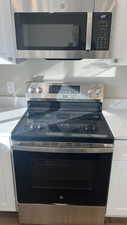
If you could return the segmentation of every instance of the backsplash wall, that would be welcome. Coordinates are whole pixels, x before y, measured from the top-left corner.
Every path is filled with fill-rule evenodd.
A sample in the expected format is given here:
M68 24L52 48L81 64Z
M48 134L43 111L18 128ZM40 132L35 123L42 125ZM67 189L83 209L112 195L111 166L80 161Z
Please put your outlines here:
M32 79L33 75L43 75L44 79L57 80L63 80L64 82L85 83L92 82L99 83L103 83L105 86L105 98L127 98L127 66L119 66L117 67L109 65L109 63L102 60L98 61L99 60L92 60L70 61L57 61L35 60L31 60L18 65L0 65L0 95L8 96L7 81L14 81L16 89L16 96L25 96L25 82Z

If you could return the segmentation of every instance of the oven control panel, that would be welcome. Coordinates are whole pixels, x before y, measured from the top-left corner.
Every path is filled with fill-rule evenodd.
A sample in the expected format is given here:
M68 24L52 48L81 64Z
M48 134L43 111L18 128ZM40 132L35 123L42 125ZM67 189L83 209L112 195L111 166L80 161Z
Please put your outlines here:
M84 84L60 83L56 82L52 81L54 82L28 82L27 87L26 94L27 100L34 99L34 100L43 99L71 99L97 99L103 101L104 93L104 85L102 84L94 84L86 83L88 84Z

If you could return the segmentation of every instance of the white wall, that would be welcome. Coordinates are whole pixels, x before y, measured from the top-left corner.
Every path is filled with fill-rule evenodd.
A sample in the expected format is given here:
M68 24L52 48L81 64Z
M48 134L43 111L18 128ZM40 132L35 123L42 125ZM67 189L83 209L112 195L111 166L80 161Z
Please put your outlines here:
M18 65L0 65L0 95L8 95L7 86L7 81L14 81L16 86L16 96L24 96L25 92L25 82L31 79L35 75L39 74L44 75L44 79L48 79L63 80L64 82L68 81L77 82L82 82L86 83L88 82L105 83L105 98L127 98L127 66L116 67L114 66L110 66L109 63L102 60L98 62L97 60L92 60L70 61L54 61L36 60L32 60Z

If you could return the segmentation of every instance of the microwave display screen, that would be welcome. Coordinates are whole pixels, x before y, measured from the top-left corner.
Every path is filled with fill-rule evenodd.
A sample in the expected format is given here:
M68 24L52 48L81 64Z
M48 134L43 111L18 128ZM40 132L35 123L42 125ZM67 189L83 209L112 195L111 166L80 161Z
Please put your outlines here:
M80 92L80 86L67 86L55 85L51 85L49 88L49 93L52 94L59 94L57 93L64 94L79 94Z
M45 46L50 47L54 46L55 47L77 47L75 46L79 45L79 27L78 25L68 24L24 24L23 27L23 37L24 47L29 47L27 46L34 47L40 47Z

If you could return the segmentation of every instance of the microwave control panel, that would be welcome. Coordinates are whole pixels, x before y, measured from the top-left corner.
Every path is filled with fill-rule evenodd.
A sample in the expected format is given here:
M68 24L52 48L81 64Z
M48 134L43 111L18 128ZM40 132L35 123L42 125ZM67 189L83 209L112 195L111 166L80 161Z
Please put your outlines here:
M92 50L102 50L100 51L104 50L105 52L105 50L109 50L110 38L111 29L112 13L108 12L103 13L101 12L96 12L94 13L93 14L93 20L92 37Z

